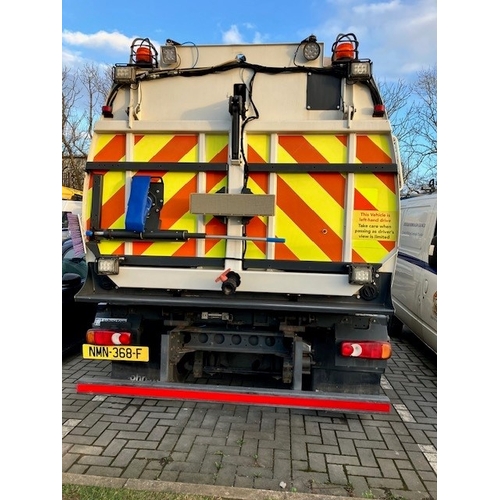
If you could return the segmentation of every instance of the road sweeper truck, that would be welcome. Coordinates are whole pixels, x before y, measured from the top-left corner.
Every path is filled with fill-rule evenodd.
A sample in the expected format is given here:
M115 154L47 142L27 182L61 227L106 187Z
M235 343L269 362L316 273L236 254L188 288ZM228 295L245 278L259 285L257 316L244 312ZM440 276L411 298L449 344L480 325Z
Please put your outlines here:
M397 252L401 171L396 141L373 72L372 60L359 57L359 43L354 33L346 33L326 45L313 35L294 43L199 45L168 40L162 46L145 37L132 40L129 61L112 66L113 84L94 130L85 170L82 227L89 276L75 300L97 304L97 312L82 349L83 359L110 362L109 373L102 377L84 377L76 382L77 393L370 413L390 413L391 403L380 387L391 351L387 321L392 314L391 287Z

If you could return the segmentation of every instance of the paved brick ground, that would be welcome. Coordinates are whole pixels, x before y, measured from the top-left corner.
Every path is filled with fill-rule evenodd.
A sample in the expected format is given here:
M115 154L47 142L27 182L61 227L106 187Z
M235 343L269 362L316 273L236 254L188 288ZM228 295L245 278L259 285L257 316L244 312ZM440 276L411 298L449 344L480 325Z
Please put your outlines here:
M75 382L83 376L101 376L110 370L107 362L89 362L76 355L62 361L62 464L64 473L113 478L168 481L169 482L320 494L333 496L406 500L435 500L437 496L437 383L436 357L410 338L393 339L394 352L383 380L383 388L395 408L390 415L355 415L318 411L277 408L80 395L75 393Z

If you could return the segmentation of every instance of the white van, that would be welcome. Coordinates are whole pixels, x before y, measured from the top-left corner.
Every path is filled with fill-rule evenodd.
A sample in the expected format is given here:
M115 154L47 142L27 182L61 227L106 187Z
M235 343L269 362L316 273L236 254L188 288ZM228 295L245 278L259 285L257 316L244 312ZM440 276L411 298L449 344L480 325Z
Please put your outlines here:
M421 341L437 354L437 192L434 188L431 192L420 193L401 199L400 240L397 262L392 289L392 297L395 313L389 324L389 332L391 336L396 336L402 333L403 324L407 326Z

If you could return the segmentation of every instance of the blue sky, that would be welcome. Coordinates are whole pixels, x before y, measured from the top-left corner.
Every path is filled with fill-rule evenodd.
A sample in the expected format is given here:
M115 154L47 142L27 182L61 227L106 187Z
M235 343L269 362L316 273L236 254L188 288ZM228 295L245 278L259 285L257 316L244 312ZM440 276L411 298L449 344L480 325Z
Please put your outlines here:
M325 43L325 51L329 51L338 33L353 33L358 37L360 57L372 59L374 66L374 74L380 80L410 79L420 70L436 65L437 49L437 0L312 0L300 2L296 0L252 1L246 3L223 0L193 0L160 2L156 0L108 0L62 0L62 64L68 67L90 61L111 65L120 62L127 62L132 41L136 37L149 37L157 47L169 38L181 43L191 42L197 45L227 43L264 43L297 42L312 34Z

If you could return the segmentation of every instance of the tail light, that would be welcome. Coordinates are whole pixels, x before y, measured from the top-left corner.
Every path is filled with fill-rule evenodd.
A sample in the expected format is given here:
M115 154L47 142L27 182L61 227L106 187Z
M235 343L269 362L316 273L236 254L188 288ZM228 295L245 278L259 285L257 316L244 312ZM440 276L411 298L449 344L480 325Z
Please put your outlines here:
M392 352L392 348L390 342L374 341L346 341L341 343L341 355L345 357L352 357L374 359L390 359Z
M102 106L102 115L106 118L113 118L112 107L107 105L103 105L105 106Z
M385 113L385 106L382 104L376 104L374 107L373 117L383 117Z
M101 345L130 345L132 340L132 333L121 331L111 330L89 329L86 334L86 340L88 344Z

